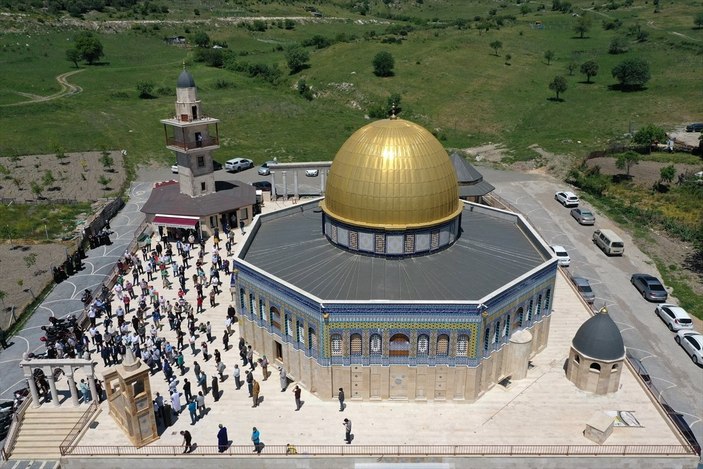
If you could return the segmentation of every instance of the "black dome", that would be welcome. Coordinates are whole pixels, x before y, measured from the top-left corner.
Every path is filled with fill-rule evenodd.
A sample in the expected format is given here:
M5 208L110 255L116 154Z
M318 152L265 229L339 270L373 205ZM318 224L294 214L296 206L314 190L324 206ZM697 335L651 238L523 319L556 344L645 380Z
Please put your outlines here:
M195 83L193 77L190 72L184 69L180 74L177 81L177 88L191 88L195 87Z
M576 350L582 354L597 360L609 361L623 358L625 351L624 345L620 331L608 313L599 313L586 321L579 329L573 338L572 345Z

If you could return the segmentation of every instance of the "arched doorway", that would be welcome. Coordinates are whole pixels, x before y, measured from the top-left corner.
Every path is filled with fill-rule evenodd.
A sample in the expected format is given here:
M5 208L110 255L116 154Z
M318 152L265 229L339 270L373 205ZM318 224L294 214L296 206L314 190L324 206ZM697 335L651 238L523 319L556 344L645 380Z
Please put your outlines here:
M409 356L410 343L409 339L406 335L402 334L395 334L390 338L389 351L389 356L397 356L405 357Z

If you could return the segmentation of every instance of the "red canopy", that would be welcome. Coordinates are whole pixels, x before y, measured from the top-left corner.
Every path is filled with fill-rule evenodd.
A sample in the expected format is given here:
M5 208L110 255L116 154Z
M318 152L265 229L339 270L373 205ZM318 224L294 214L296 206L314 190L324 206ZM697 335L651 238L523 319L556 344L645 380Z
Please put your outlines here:
M157 214L154 218L152 223L155 225L160 226L180 228L194 228L199 221L198 217L181 216L177 216Z

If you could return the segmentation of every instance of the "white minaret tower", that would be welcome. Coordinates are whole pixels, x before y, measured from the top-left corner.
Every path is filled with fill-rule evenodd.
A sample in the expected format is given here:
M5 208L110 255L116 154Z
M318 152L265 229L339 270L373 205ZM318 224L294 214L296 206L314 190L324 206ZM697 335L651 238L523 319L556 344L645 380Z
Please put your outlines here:
M219 148L218 119L203 116L194 79L184 67L178 78L177 85L176 114L175 118L160 120L164 127L166 139L166 147L175 152L179 171L180 192L193 197L215 193L215 184L213 162L211 152ZM214 136L210 131L214 129Z

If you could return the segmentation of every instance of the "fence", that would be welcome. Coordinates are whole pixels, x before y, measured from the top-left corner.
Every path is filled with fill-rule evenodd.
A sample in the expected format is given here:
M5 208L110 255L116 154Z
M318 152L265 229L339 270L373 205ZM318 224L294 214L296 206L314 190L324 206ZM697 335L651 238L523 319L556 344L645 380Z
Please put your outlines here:
M693 454L687 446L677 445L454 445L294 445L295 453L290 455L287 445L267 445L263 447L262 454L267 456L344 457L386 457L395 456L402 457L460 456L527 456L531 457L552 456L689 456ZM183 452L183 446L159 446L151 445L142 447L102 445L98 446L69 446L61 447L61 456L177 456ZM259 456L252 450L253 445L230 445L222 452L218 452L218 446L197 445L191 454L201 456L219 456L255 457Z

